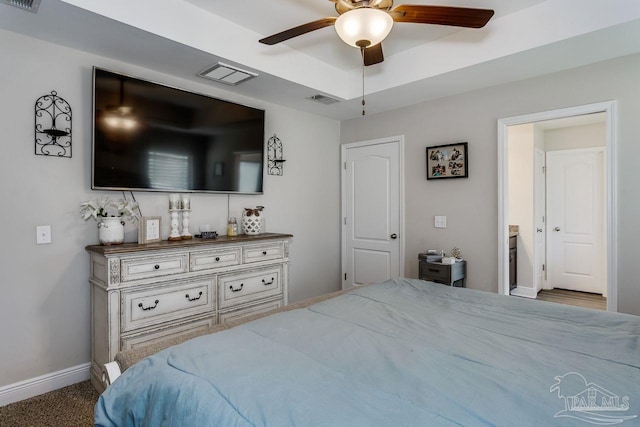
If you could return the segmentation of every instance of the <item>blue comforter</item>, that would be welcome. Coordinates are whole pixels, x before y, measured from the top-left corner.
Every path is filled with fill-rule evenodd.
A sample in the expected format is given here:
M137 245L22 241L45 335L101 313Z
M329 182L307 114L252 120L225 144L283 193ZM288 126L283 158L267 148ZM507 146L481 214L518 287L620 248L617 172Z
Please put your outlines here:
M104 392L95 408L95 423L99 426L492 426L585 426L596 421L602 424L640 425L640 317L608 313L445 286L417 280L399 279L356 289L347 294L302 309L276 314L232 329L194 339L155 354L131 367Z

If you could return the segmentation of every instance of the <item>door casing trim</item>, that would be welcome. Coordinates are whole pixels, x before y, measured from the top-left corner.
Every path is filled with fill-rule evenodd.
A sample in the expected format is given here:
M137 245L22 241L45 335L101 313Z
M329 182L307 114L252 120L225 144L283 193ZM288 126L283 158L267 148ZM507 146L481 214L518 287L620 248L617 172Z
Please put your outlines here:
M615 100L596 103L499 119L497 123L498 141L498 287L498 294L509 295L508 273L508 217L507 213L508 205L508 196L505 191L508 183L508 127L515 125L602 112L606 113L606 143L605 147L606 191L607 255L607 311L618 312L617 253L617 198L616 171L617 159L616 155L617 137L616 111L618 106Z

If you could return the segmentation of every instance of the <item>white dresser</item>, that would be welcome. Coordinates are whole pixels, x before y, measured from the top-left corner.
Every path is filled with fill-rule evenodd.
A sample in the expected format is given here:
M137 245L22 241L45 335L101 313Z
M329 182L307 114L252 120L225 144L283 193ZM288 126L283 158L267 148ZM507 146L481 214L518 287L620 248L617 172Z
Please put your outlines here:
M254 236L220 237L210 240L165 241L146 245L130 244L111 246L88 246L90 261L92 354L91 381L100 392L105 388L101 380L103 364L113 361L117 352L169 338L221 323L239 319L245 316L281 307L287 304L289 239L293 236L286 234L266 233Z

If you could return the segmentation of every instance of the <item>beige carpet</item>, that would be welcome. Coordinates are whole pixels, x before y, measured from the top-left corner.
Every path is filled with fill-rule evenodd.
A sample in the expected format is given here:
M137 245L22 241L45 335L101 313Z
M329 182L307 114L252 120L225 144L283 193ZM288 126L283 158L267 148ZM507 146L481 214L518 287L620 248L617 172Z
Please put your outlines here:
M99 396L88 380L80 383L22 401L0 407L0 427L80 427L93 426L93 410Z

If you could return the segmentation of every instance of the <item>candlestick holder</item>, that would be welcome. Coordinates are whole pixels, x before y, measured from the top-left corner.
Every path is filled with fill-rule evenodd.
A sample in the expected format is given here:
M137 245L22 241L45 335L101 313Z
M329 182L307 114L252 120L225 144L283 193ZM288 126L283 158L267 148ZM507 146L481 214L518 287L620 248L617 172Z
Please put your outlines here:
M173 210L177 210L181 208L180 203L180 195L178 194L169 194L169 207L170 211Z
M181 239L186 240L193 238L189 230L190 216L190 209L183 209L181 210L182 214L182 226Z
M56 91L51 91L50 95L44 95L37 99L35 105L35 154L40 155L72 158L71 132L72 114L71 108L68 102L62 98L58 96Z
M179 230L179 217L180 209L169 209L171 221L170 222L171 230L169 235L168 240L172 241L179 240L183 240Z

